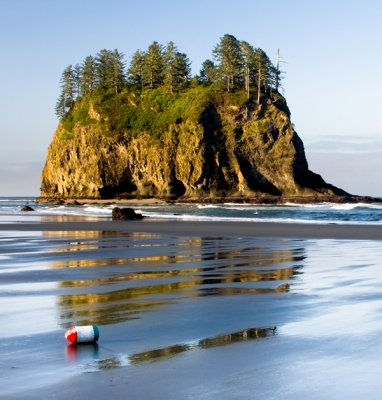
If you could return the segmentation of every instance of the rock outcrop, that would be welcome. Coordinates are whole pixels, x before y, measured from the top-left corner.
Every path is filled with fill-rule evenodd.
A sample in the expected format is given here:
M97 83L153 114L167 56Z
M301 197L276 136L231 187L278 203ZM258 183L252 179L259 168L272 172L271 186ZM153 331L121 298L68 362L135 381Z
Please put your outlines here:
M67 127L60 123L49 148L42 176L41 196L53 198L114 198L118 196L142 196L189 199L227 197L232 198L278 196L297 197L347 195L344 191L326 183L320 176L309 170L302 141L294 129L285 100L281 96L276 102L266 98L260 106L250 102L238 104L227 101L210 101L202 106L197 118L189 118L186 114L170 125L158 137L143 130L139 135L115 134L107 117L97 110L91 100L87 109L86 123L74 123L69 133ZM82 104L76 104L77 109Z
M20 210L20 211L24 212L28 212L35 211L33 208L27 205L23 206L22 206Z
M114 207L112 211L112 220L140 220L144 218L143 214L136 213L134 209L130 208L124 208Z

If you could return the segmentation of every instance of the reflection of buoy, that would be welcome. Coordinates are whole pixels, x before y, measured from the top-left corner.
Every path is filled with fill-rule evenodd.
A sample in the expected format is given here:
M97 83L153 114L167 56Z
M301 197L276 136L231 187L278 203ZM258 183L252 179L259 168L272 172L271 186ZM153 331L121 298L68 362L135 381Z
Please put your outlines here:
M70 342L74 344L77 343L84 343L97 342L99 338L99 330L97 326L93 325L87 326L73 326L68 329L65 334L65 338Z
M97 342L92 342L90 343L79 343L81 344L71 343L65 347L65 351L66 359L70 362L85 360L94 360L98 358L99 348Z

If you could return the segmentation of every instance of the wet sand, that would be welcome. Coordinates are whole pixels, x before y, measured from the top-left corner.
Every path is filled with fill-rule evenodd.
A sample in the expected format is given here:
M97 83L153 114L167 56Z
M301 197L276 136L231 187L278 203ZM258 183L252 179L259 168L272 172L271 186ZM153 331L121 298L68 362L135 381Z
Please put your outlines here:
M328 224L253 222L193 221L168 221L148 219L141 221L121 221L99 220L95 221L73 218L62 218L59 223L56 218L46 218L42 222L38 221L33 222L5 223L0 224L1 231L71 231L94 230L122 231L130 233L140 232L198 236L203 235L210 235L217 236L227 234L237 236L269 237L286 238L327 239L382 240L382 225L376 225Z
M372 226L166 221L118 221L47 218L38 222L25 216L22 222L0 224L0 319L3 328L0 332L0 398L9 399L127 398L140 399L251 399L255 396L270 399L355 399L360 397L377 398L382 388L380 358L382 354L380 335L382 328L382 275L381 227ZM73 324L94 324L100 327L99 344L72 346L64 340L64 331Z

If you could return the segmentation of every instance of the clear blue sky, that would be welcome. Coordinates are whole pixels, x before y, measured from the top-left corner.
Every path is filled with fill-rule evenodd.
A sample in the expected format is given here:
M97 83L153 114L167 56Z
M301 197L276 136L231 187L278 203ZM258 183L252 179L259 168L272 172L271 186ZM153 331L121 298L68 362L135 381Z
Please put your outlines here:
M380 109L382 58L381 44L382 34L382 2L378 0L261 0L195 0L191 1L173 0L68 0L0 0L0 80L0 122L1 136L0 159L0 195L38 195L40 176L47 150L57 123L54 113L54 106L59 93L59 79L64 68L69 64L79 63L89 54L93 55L103 48L121 50L128 61L135 50L145 49L154 39L164 44L171 40L192 59L193 74L198 72L203 61L211 56L212 49L222 35L228 33L265 50L272 59L279 47L285 62L285 93L296 129L304 142L310 168L332 183L356 194L382 195L382 114Z

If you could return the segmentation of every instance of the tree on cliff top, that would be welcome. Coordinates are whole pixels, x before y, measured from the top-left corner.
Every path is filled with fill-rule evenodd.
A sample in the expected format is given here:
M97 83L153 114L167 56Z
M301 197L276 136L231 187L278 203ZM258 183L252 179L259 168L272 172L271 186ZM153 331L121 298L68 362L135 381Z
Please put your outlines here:
M158 42L154 41L149 47L147 52L145 53L142 74L144 85L150 87L148 88L153 89L159 86L163 83L164 63L164 50L163 45L159 44Z
M91 93L94 89L96 85L96 62L94 58L95 57L89 56L87 57L86 57L82 65L81 88L81 94L84 95Z
M217 68L213 62L209 59L208 59L203 62L202 67L200 71L200 81L205 84L208 85L212 84L212 83L217 81L218 73Z
M232 35L226 34L220 40L220 41L214 49L213 52L214 57L217 62L221 77L226 83L227 91L229 92L233 90L239 83L241 79L242 71L243 59L240 46L240 42Z
M143 87L144 65L144 59L145 55L143 51L137 50L133 55L128 71L128 81L134 85L138 85L142 88Z
M96 80L98 86L104 88L113 88L117 94L125 83L125 75L124 70L125 66L123 58L125 56L117 50L112 51L104 49L103 48L96 56L95 62Z
M249 43L245 41L241 41L240 44L243 62L244 76L244 87L246 94L248 100L250 96L250 89L251 85L255 82L256 76L255 70L256 68L256 62L255 51L253 47Z
M147 51L136 51L133 55L129 68L125 71L124 55L117 50L112 51L105 49L99 51L95 57L91 56L86 57L82 64L78 64L74 67L68 66L64 71L61 78L61 92L56 104L56 114L60 119L72 108L77 97L89 95L96 89L98 93L112 88L117 96L125 87L134 86L144 91L162 87L170 94L181 91L190 85L194 87L199 84L208 85L217 84L217 88L223 84L228 92L244 89L247 99L256 95L258 104L263 96L273 97L272 88L277 92L281 83L281 73L279 65L279 58L275 67L264 51L260 48L255 49L247 42L237 40L233 35L225 34L220 40L213 50L214 62L208 59L204 62L199 76L190 77L190 62L186 54L178 51L174 43L170 42L165 46L155 41L148 47ZM128 76L126 80L126 71Z
M173 42L169 42L164 53L164 84L165 86L171 94L184 88L188 79L189 79L191 70L190 67L190 62L185 53L180 53L177 48Z
M75 74L72 65L68 65L63 72L60 80L61 92L56 104L55 110L58 117L62 118L66 113L74 105L76 88L75 81Z
M266 54L261 48L257 48L254 53L254 64L256 73L257 85L257 102L259 105L260 101L261 89L263 86L266 90L271 80L272 63Z

